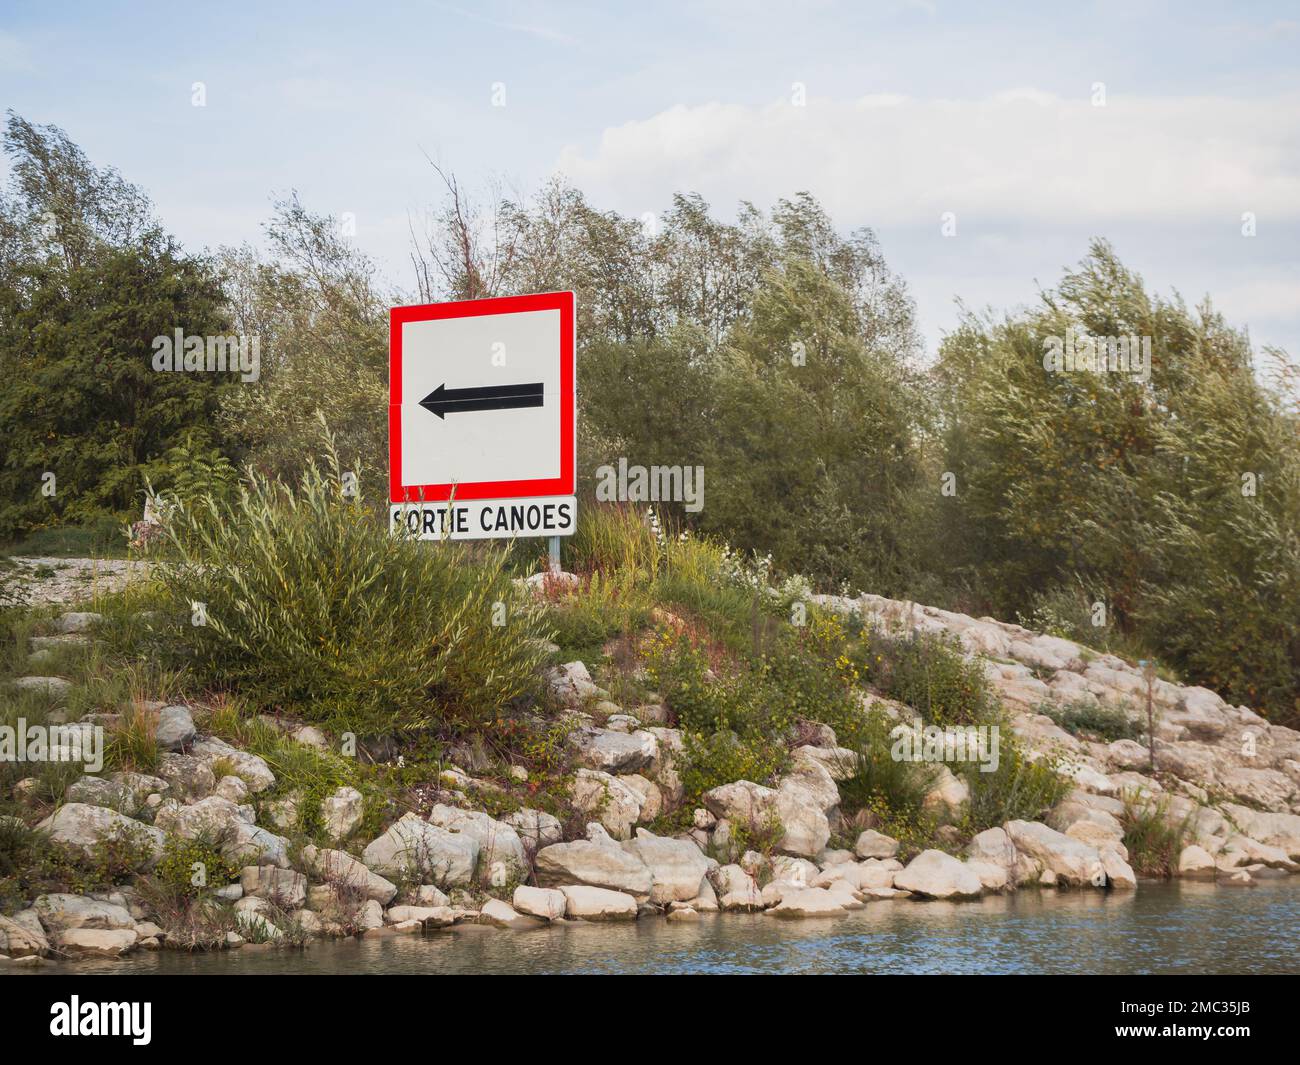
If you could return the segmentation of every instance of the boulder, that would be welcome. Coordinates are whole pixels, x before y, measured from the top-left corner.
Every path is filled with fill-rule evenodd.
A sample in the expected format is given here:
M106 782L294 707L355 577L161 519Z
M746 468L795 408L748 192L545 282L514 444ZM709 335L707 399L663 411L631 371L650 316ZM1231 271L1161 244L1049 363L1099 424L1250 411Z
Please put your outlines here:
M560 889L566 899L566 914L569 918L592 921L597 920L635 920L638 914L638 902L633 896L622 892L599 887L582 885L564 885Z
M779 788L789 783L798 783L813 797L816 804L825 814L839 807L840 797L834 776L826 764L811 753L818 748L800 747L793 752L790 770L780 783Z
M629 733L586 725L569 734L567 742L574 749L576 761L585 767L613 774L634 773L649 766L657 753L658 741L651 733L643 731Z
M124 929L105 929L73 928L57 936L57 944L60 951L71 957L95 957L116 958L136 948L138 936L134 928Z
M1272 769L1237 767L1224 772L1219 779L1220 786L1241 802L1273 810L1285 810L1288 802L1295 791L1295 785L1285 773Z
M806 762L815 762L824 768L833 780L837 782L851 778L855 774L857 765L857 755L853 750L832 746L804 746L796 748L792 755L792 762L796 767Z
M1180 853L1178 863L1178 875L1183 878L1192 879L1213 880L1216 876L1216 865L1213 856L1201 846L1193 844L1185 847Z
M367 900L356 913L354 920L356 928L363 933L384 927L384 916L383 909L376 900Z
M707 878L701 884L701 893L697 898L689 901L689 906L698 913L717 913L720 907L713 887Z
M512 826L492 818L485 813L460 809L437 803L430 811L428 817L429 822L451 832L472 838L478 845L478 879L485 885L503 887L510 881L519 879L526 875L528 867L528 856L520 836Z
M244 780L251 792L258 793L273 787L275 783L275 776L265 761L259 756L237 749L214 736L194 744L191 748L191 755L206 763L211 768L219 763L226 763L233 772Z
M851 863L855 860L856 854L852 851L840 848L829 848L817 856L816 863L823 869L836 865Z
M244 804L249 796L248 788L242 778L232 775L228 775L219 780L213 792L214 796L225 799L237 805Z
M547 686L558 702L570 708L578 708L587 698L597 698L607 694L604 690L595 685L585 664L580 660L563 664L553 668L546 673Z
M310 725L305 725L291 732L291 738L302 745L311 747L317 750L325 751L329 749L328 737L319 729Z
M1282 848L1267 845L1243 835L1237 834L1228 837L1218 856L1220 867L1230 864L1235 867L1261 865L1291 873L1300 872L1300 863L1293 861Z
M501 821L515 829L524 845L526 852L531 856L541 847L563 841L563 829L557 818L545 812L533 809L523 808L502 818Z
M701 884L709 867L708 860L693 843L676 839L656 836L644 829L638 829L634 840L624 843L623 849L637 856L650 871L652 880L649 902L662 905L675 901L687 902L700 894Z
M602 825L617 839L627 839L641 814L641 797L619 778L602 771L579 768L570 786L570 796L573 806L578 810L599 818Z
M178 752L183 750L195 741L197 734L189 707L181 705L169 705L159 711L157 724L155 730L155 740L160 747L169 752Z
M567 905L567 901L563 891L520 885L515 890L512 902L515 909L521 913L551 921L564 917Z
M970 859L998 865L1008 869L1015 868L1017 856L1015 847L1006 831L998 826L983 831L974 836L966 848L966 854Z
M1234 719L1223 700L1215 693L1203 687L1184 687L1179 704L1163 713L1165 721L1185 727L1191 735L1208 740L1217 740L1223 737Z
M928 898L946 899L953 898L974 898L980 896L983 890L980 876L956 858L944 852L932 849L922 852L894 877L894 887Z
M1291 859L1300 860L1300 815L1282 812L1264 812L1234 804L1224 804L1223 811L1242 832L1263 844L1276 847L1286 852Z
M210 795L216 783L215 776L207 762L191 755L165 754L160 757L156 775L169 782L171 793L183 800L200 799Z
M976 860L968 860L965 864L969 870L978 877L983 888L987 892L1000 892L1006 890L1009 885L1011 875L1007 867L995 863Z
M869 828L858 835L853 852L860 858L891 858L896 856L899 848L899 841Z
M222 855L242 865L273 865L285 869L289 867L288 840L250 823L251 808L241 807L228 799L214 795L187 806L182 806L173 801L164 802L155 815L155 826L168 833L187 839L194 839L204 835L220 842Z
M479 914L479 922L503 929L516 930L525 930L540 927L545 923L536 917L523 915L508 903L491 897L483 905Z
M740 911L744 913L763 909L764 901L754 878L739 865L730 864L715 868L709 872L708 877L716 891L719 908L725 912Z
M637 902L649 900L654 881L653 874L637 853L630 853L611 841L580 840L546 846L537 852L535 868L537 883L543 887L558 887L565 891L565 885L581 885L608 889L633 896Z
M63 795L67 803L76 803L109 808L130 817L138 812L138 802L132 790L117 782L95 776L85 775L70 784Z
M779 902L765 912L769 915L782 918L806 918L843 916L847 909L833 893L822 888L804 888L784 892Z
M638 774L624 774L616 778L637 795L640 805L638 820L644 822L653 822L664 810L664 801L662 791L657 784Z
M53 893L40 896L35 900L33 907L44 929L52 935L74 929L113 930L134 929L136 923L126 907L109 902L66 893Z
M162 854L165 839L162 831L153 826L143 824L106 807L77 803L66 803L39 824L36 828L47 833L52 841L78 851L87 858L92 858L99 844L106 840L129 840L139 842L141 850L141 868L151 868Z
M268 899L286 909L300 908L306 900L307 882L305 875L292 870L263 865L245 866L241 871L240 879L243 895Z
M349 786L341 786L329 796L322 800L320 808L321 819L327 836L334 841L346 839L361 823L364 811L364 801L361 792Z
M37 918L34 928L27 922L19 922L17 915L13 918L0 915L0 953L10 958L34 957L49 953L49 943L43 928ZM28 914L33 911L21 911Z
M1127 857L1127 852L1122 843L1122 832L1117 835L1107 827L1090 820L1081 820L1070 826L1065 834L1070 837L1095 848L1099 851L1109 848L1118 850L1122 856Z
M451 887L467 887L473 884L480 846L474 837L465 833L453 833L423 820L413 813L408 813L366 847L361 856L363 865L381 875L430 881L445 889Z
M777 791L774 813L783 831L776 848L786 854L811 858L822 852L830 839L830 825L820 797L796 776L783 779Z
M62 634L79 633L86 633L103 621L103 615L96 612L64 612L52 623L55 631Z
M455 922L454 911L446 904L431 906L400 905L391 907L384 915L386 922L392 925L403 925L413 921L424 927L438 928L449 926Z
M750 825L762 824L774 805L775 795L774 790L749 781L742 780L711 789L701 797L705 807L715 818Z
M789 855L773 855L769 862L771 874L774 878L783 878L804 886L810 885L818 875L820 871L813 862L805 858Z
M969 801L970 795L969 786L963 778L957 776L945 765L940 765L934 782L926 794L923 803L923 808L944 820L952 820L959 817L964 806Z
M1018 851L1028 854L1054 873L1057 881L1074 886L1105 886L1106 872L1097 849L1040 823L1014 820L1004 826L1008 835Z
M1104 847L1100 852L1100 857L1105 873L1107 886L1113 889L1127 890L1137 888L1136 874L1116 847Z
M53 701L61 701L65 700L73 685L68 680L58 677L36 676L23 676L13 679L12 683L20 692L33 692L44 696Z

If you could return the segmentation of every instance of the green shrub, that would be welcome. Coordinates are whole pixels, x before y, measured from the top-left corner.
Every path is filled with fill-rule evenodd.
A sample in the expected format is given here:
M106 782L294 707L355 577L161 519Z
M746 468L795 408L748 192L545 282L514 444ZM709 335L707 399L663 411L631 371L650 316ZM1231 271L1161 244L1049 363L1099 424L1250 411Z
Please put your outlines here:
M951 639L938 635L914 632L900 638L871 629L867 637L866 658L869 679L887 695L913 708L928 723L947 725L990 723L997 716L997 702L979 660L965 658Z
M964 828L971 834L1015 820L1037 821L1068 795L1072 787L1070 781L1056 772L1055 763L1049 759L1030 760L1007 728L999 734L999 756L997 769L991 772L982 771L978 762L963 763L962 771L969 788L970 798Z
M154 877L177 894L193 898L211 894L216 889L227 885L239 876L239 867L224 857L221 848L221 839L202 834L192 839L169 837L165 845L163 854L154 871Z
M1128 714L1124 708L1077 700L1062 706L1055 704L1045 704L1040 708L1041 712L1052 718L1061 728L1073 735L1087 734L1108 742L1121 739L1136 739L1144 733L1143 727Z
M882 713L873 713L868 716L862 739L856 747L853 761L846 767L848 774L838 782L842 812L850 817L865 811L875 816L889 834L899 838L926 835L932 826L923 806L926 795L938 778L938 767L932 764L893 758L893 738L890 733L895 724Z
M795 722L793 707L787 704L772 679L766 662L719 663L715 672L705 652L685 635L677 635L664 631L652 638L647 657L647 674L677 719L684 745L681 773L688 796L693 798L715 786L741 779L767 784L788 761L786 738Z
M1120 814L1120 822L1124 830L1123 843L1129 853L1129 863L1139 875L1169 879L1176 875L1179 857L1190 836L1191 813L1181 821L1171 817L1168 800L1163 798L1155 802L1144 801L1131 794L1124 794L1124 811Z
M336 454L327 445L329 473L311 463L296 490L255 475L236 501L224 505L210 498L185 502L169 520L168 535L177 558L158 569L173 615L184 621L162 647L177 650L198 679L214 686L236 688L252 701L283 707L342 731L374 736L424 728L471 729L535 690L546 632L536 606L509 583L502 552L454 543L421 543L388 532L386 514L346 496ZM206 624L193 624L195 603L205 604Z

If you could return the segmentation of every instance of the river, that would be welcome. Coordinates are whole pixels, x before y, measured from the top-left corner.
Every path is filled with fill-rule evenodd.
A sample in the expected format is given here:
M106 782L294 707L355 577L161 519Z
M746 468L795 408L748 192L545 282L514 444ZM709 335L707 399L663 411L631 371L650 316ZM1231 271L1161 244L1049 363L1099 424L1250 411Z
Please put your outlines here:
M1174 974L1294 973L1300 970L1300 884L1273 879L1248 890L1193 883L1143 883L1135 893L1027 892L963 903L878 902L841 919L787 921L761 915L704 917L695 923L670 923L658 918L623 924L568 923L528 932L504 932L482 926L464 926L426 935L314 943L306 951L247 949L211 954L138 953L122 961L78 962L45 967L44 972L260 974L683 973L1093 973Z

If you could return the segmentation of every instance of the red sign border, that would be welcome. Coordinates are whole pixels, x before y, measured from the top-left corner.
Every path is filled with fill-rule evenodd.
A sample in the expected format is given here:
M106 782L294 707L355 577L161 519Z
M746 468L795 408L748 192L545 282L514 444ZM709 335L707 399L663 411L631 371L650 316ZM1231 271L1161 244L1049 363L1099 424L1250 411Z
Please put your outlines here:
M391 503L444 502L451 498L454 487L456 500L482 500L574 495L576 487L575 412L575 294L569 291L395 307L390 310L389 456ZM407 323L555 309L560 312L560 475L555 478L403 486L401 473L402 342L403 327Z

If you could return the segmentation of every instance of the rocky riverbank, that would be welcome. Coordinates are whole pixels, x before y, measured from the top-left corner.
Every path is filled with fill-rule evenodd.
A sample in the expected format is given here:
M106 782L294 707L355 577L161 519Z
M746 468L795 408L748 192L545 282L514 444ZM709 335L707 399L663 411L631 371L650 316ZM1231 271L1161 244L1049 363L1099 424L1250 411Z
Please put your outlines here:
M821 596L812 600L823 609L901 631L947 633L983 668L1029 757L1049 759L1073 788L1040 822L1012 820L964 839L952 828L919 854L874 827L857 830L842 814L840 786L852 772L855 752L840 747L831 728L808 723L784 773L767 785L741 779L704 792L684 829L668 834L649 829L685 799L677 764L683 739L661 702L619 707L579 661L555 666L546 680L562 712L571 767L563 811L519 806L503 814L497 784L461 765L447 765L411 808L368 830L360 791L341 785L320 799L318 815L327 846L295 834L302 795L260 799L277 788L276 768L210 732L208 707L142 700L139 708L161 753L155 771L83 774L48 811L22 779L13 791L48 842L88 861L129 853L138 874L104 892L49 891L27 899L0 920L0 956L19 964L195 945L191 935L144 885L162 863L175 864L185 841L214 849L195 876L210 877L205 946L254 948L300 945L317 936L419 934L470 921L517 933L555 921L694 920L702 913L761 912L777 919L833 918L868 905L907 905L1021 890L1141 891L1125 841L1125 816L1135 806L1186 832L1175 874L1237 888L1300 870L1300 732L1270 724L1246 707L1231 707L1207 689L1150 679L1129 662L1017 626L869 596L853 599ZM1156 712L1154 753L1133 738L1104 742L1071 734L1042 710L1062 705L1110 707L1144 718L1148 684ZM43 650L94 639L96 615L68 612L31 640L33 673L17 679L18 688L66 699L69 681L37 672ZM969 798L964 780L943 767L925 803L954 824ZM305 748L335 749L341 740L300 722L274 718L273 728ZM907 706L875 698L872 703L903 723L914 717ZM91 713L73 726L113 728L112 715ZM510 777L526 781L527 770L515 765Z

